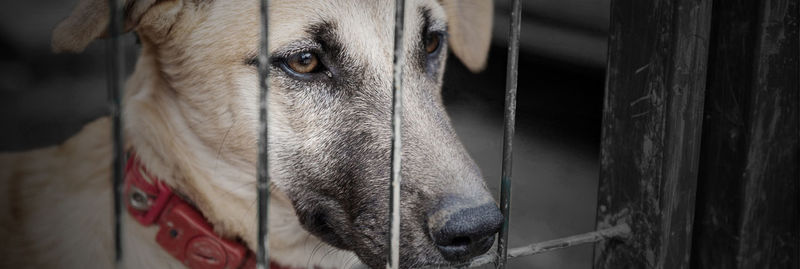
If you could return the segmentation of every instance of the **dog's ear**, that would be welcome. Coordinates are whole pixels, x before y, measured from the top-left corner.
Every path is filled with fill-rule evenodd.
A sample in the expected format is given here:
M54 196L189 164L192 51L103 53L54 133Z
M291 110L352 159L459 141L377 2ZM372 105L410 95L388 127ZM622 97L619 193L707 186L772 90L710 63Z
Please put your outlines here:
M493 0L440 0L448 18L448 26L450 45L454 54L473 72L481 71L485 66L490 46L493 14Z
M53 31L51 43L54 52L81 52L95 39L108 36L108 31L110 12L107 0L80 0L69 16L58 24ZM146 27L148 31L165 33L175 20L176 12L182 4L182 0L124 0L124 33L139 27Z

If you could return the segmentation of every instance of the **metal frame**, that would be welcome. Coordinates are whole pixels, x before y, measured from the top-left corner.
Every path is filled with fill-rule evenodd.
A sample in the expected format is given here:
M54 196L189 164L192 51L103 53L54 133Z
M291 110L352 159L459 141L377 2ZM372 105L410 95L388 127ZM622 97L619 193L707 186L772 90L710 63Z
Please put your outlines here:
M258 58L259 90L260 90L259 101L259 126L257 180L257 246L256 256L258 269L264 269L269 268L268 243L268 216L269 194L269 176L268 153L268 122L269 64L269 37L268 33L269 17L269 0L260 0L261 25L262 27L259 53Z
M404 54L404 48L403 44L404 30L405 0L396 0L395 11L395 29L393 61L393 88L392 127L391 184L390 204L391 208L391 217L389 246L390 250L389 256L387 262L387 268L400 268L400 223L401 219L400 212L400 199L402 152L401 134L402 118L402 95Z
M121 116L122 108L122 89L124 74L124 50L119 37L122 32L124 23L123 14L123 3L119 0L108 0L110 15L109 30L111 38L107 41L108 87L108 95L109 109L112 121L112 139L113 143L112 170L113 202L114 206L113 235L115 254L114 260L118 265L122 259L122 239L121 232L122 228L121 217L123 208L122 197L123 193L122 186L125 160L124 149L123 125Z
M497 238L497 252L498 258L496 264L496 268L505 268L508 248L508 237L510 218L511 186L513 149L513 140L515 128L516 103L517 93L518 72L519 44L521 17L521 5L520 0L513 0L510 18L508 56L507 61L506 86L504 110L504 131L503 148L500 203L500 208L504 218L503 224Z
M504 114L504 135L500 205L505 221L499 234L496 253L489 253L475 258L470 262L458 267L475 267L495 262L495 268L505 268L507 259L516 258L613 238L627 238L631 233L631 229L625 222L610 228L510 249L507 241L509 229L508 225L510 215L512 155L515 120L518 67L518 57L521 15L521 0L513 0L510 23L507 73ZM109 6L111 11L110 30L111 37L108 43L109 83L108 88L110 109L113 122L114 159L112 180L114 188L114 224L115 256L117 264L121 263L123 250L121 241L122 181L124 158L124 146L121 115L122 107L122 86L124 53L119 37L122 32L123 18L123 6L119 0L109 0ZM258 60L258 68L260 92L259 105L259 129L257 179L256 189L257 193L257 268L264 269L269 268L268 243L268 213L269 191L268 135L269 49L268 44L269 0L259 0L260 4L262 32ZM395 39L393 61L392 146L390 200L391 215L388 259L386 268L400 268L400 202L402 143L401 137L402 115L402 98L404 49L403 45L405 0L395 0Z

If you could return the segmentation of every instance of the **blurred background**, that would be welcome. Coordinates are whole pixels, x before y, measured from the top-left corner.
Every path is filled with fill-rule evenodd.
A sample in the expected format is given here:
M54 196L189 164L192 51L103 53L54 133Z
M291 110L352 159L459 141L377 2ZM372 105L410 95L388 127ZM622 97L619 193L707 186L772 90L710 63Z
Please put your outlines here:
M512 247L594 230L600 132L609 7L609 0L523 1L517 121L517 131L514 143L512 207L509 242ZM0 10L0 138L0 151L17 151L58 144L77 132L84 124L108 113L106 102L106 62L103 42L95 42L82 54L51 54L50 49L50 33L53 27L70 12L76 1L33 0L15 2ZM506 0L495 0L496 11L493 43L486 71L473 75L451 55L447 64L443 93L447 107L459 136L481 168L493 192L498 193L501 170L503 111L510 3ZM510 261L509 268L591 268L592 246L582 246ZM128 72L132 69L138 50L131 35L126 35Z

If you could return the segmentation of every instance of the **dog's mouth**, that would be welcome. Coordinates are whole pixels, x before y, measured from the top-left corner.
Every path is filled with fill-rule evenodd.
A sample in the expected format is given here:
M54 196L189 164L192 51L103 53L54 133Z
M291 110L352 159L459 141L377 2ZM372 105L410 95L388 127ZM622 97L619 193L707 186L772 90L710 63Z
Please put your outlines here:
M495 234L502 222L502 216L493 202L470 207L462 204L462 197L457 204L451 200L436 203L434 213L421 213L415 208L401 208L404 218L401 230L401 264L403 268L459 266L469 263L472 259L489 251L494 242ZM357 210L358 214L353 217L338 203L330 201L321 201L317 199L314 207L302 207L296 208L300 222L305 230L333 247L354 252L365 264L373 268L378 268L385 265L388 255L388 216L385 211L375 209L381 203L374 203L372 210ZM447 212L445 217L441 217L443 210Z

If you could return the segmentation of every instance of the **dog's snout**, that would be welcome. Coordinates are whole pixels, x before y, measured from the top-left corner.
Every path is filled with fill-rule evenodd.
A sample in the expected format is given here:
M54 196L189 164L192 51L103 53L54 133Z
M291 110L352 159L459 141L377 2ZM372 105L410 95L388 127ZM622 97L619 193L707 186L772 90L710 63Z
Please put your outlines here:
M493 201L476 206L467 206L457 200L441 201L439 208L435 209L429 220L429 226L432 238L443 257L449 261L458 262L463 261L486 252L493 244L494 235L499 229L503 221L502 215Z

